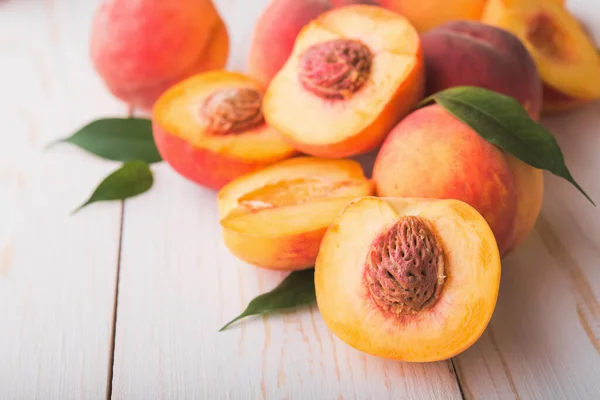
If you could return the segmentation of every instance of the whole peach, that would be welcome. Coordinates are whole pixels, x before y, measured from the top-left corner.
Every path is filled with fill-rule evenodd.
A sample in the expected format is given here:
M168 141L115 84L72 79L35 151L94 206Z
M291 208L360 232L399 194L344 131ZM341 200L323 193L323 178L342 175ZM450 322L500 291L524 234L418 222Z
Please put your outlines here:
M427 90L428 95L454 86L478 86L513 97L523 105L534 119L539 119L542 103L542 86L534 61L525 47L517 37L505 30L473 21L453 21L440 26L422 35L422 40L425 59Z
M375 0L379 5L404 15L415 27L420 34L449 21L458 20L479 20L483 11L486 0Z
M325 11L333 8L330 0L273 0L264 11L257 22L252 39L248 61L248 72L254 78L264 83L268 83L283 66L291 53L296 38L301 29L310 21Z
M461 200L471 205L485 218L494 233L501 253L505 254L522 242L533 227L541 207L543 196L543 172L517 159L483 139L479 134L438 105L432 105L413 112L394 128L384 142L376 159L373 173L377 194L383 197L410 197Z
M149 109L162 92L176 83L194 74L207 70L221 68L225 65L228 55L228 35L225 26L211 0L108 0L100 6L95 15L92 28L90 48L93 64L109 89L115 96L132 105Z

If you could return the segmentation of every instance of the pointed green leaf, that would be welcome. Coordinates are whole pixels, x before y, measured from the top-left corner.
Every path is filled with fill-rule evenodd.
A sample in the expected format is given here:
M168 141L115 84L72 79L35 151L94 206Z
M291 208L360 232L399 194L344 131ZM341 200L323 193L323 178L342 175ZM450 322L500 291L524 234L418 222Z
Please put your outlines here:
M55 143L71 143L93 154L106 159L125 162L135 160L141 160L147 163L159 162L163 160L157 150L153 137L150 119L136 118L107 118L94 121L85 126L68 138L62 139Z
M421 106L433 100L453 115L468 125L487 141L501 148L522 161L536 168L547 170L565 179L575 186L591 203L595 205L592 200L573 178L565 163L564 157L557 142L551 133L543 126L531 118L527 112L514 98L492 91L477 87L463 86L448 89L438 92L423 101Z
M314 281L314 269L307 269L309 270L295 271L288 275L276 288L269 292L261 295L252 300L242 314L233 319L220 329L221 332L238 320L248 316L257 315L314 304L316 300Z
M79 207L73 211L73 214L92 203L102 201L121 200L136 196L149 190L153 184L153 176L151 171L146 163L142 161L131 161L124 164L117 170L112 173L101 182L87 201Z

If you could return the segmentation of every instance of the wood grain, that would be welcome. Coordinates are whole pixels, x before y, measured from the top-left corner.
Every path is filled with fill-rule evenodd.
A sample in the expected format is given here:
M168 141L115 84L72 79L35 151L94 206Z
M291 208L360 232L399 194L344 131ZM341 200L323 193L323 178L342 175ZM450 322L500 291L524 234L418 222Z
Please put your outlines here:
M101 0L47 0L43 2L0 0L0 120L2 124L0 156L0 399L191 399L461 399L600 399L600 213L567 183L547 173L543 213L535 229L522 247L504 260L500 299L489 328L475 345L452 361L428 364L406 364L371 357L347 347L327 330L316 308L242 321L222 334L217 329L246 306L248 301L278 284L285 274L257 270L233 258L222 243L217 219L215 194L178 177L166 164L154 166L156 186L148 193L125 203L97 204L70 218L68 214L114 166L65 145L45 152L42 146L96 117L127 114L127 108L109 95L88 62L87 39L92 12ZM544 119L544 123L555 133L575 178L599 204L600 103ZM244 70L252 27L268 0L221 0L216 3L231 32L230 69ZM600 40L600 31L592 23L600 18L600 5L590 0L569 0L568 5ZM360 158L368 163L373 154Z
M106 113L123 113L123 109L105 90L91 69L87 56L88 19L97 1L4 1L0 2L0 120L2 124L0 141L0 399L101 399L106 397L115 294L117 249L119 244L120 203L91 207L76 217L69 217L70 211L89 194L95 184L114 166L65 146L44 150L46 144L57 138L71 133L85 122Z

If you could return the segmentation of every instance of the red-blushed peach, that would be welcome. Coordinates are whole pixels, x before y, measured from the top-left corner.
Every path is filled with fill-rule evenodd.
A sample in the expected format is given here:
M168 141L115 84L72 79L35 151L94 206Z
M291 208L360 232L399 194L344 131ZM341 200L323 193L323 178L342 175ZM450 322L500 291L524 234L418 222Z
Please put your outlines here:
M460 353L476 342L486 328L494 311L499 289L501 270L500 256L492 231L482 216L472 207L462 201L363 197L349 204L332 223L324 236L315 266L315 285L318 308L329 329L344 342L361 351L380 357L411 362L430 362L448 359Z
M427 95L455 86L478 86L510 96L520 102L533 118L537 120L541 111L542 99L542 87L535 63L525 47L518 38L506 30L473 21L453 21L433 29L422 35L423 48L425 59Z
M542 172L510 156L506 152L484 140L478 133L436 104L415 111L394 128L382 146L375 161L373 176L378 196L413 197L462 200L481 212L493 231L501 253L506 254L525 238L533 226L539 213L543 196L543 176Z
M108 0L99 7L95 15L91 36L90 50L93 64L110 91L117 97L134 106L150 109L156 100L166 89L191 75L205 71L224 67L228 57L229 40L226 28L211 0L138 0L134 1L120 0Z

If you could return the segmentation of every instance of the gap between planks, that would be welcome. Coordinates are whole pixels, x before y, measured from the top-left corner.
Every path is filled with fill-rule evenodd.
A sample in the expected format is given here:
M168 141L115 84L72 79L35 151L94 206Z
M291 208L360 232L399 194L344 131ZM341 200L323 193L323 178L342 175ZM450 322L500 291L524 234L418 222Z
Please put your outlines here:
M453 356L448 362L451 370L454 375L461 397L463 400L467 400L466 399L463 388L458 371L455 364L455 359Z
M117 264L115 278L116 279L114 296L113 315L111 330L109 359L107 371L107 380L106 399L109 400L112 398L112 393L114 369L115 351L115 343L117 323L118 304L121 263L123 232L124 220L125 202L121 199L120 214L120 218L119 235L117 257Z
M111 329L109 361L107 368L106 399L109 400L112 398L115 352L115 346L117 323L119 292L120 277L122 253L123 234L125 207L125 200L120 200L120 215L119 234L117 254L117 262L115 278L116 279L115 286L113 309L113 316ZM126 114L128 118L133 117L135 109L132 105L128 105L127 113Z

